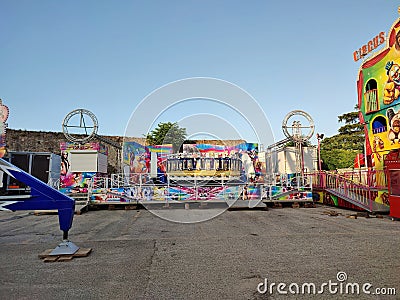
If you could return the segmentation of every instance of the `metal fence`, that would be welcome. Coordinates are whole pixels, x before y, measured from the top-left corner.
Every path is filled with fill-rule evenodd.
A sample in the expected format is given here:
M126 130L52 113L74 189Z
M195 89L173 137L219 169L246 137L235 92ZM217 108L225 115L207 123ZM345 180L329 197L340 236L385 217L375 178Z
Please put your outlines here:
M312 180L311 176L300 176L300 174L289 175L283 174L268 176L276 180L269 182L250 182L230 181L229 178L186 178L179 181L173 181L167 180L167 183L159 183L159 181L152 179L148 173L138 173L136 174L112 174L109 178L101 177L92 179L88 189L93 198L106 201L108 196L114 199L120 197L122 202L133 201L225 201L235 199L250 200L254 199L273 200L300 200L308 201L312 200Z

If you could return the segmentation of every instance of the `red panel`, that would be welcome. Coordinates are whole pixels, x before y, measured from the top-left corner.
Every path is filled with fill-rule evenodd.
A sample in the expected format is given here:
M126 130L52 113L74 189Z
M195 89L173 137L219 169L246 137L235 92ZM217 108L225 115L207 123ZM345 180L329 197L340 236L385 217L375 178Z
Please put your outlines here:
M390 209L390 216L396 218L400 218L400 197L398 196L389 195Z
M358 98L358 106L361 111L362 100L363 98L363 87L364 83L362 70L360 70L359 73L359 78L357 82Z
M376 56L372 58L366 62L362 65L362 69L368 68L373 66L386 56L387 54L390 50L390 48L388 48Z
M392 47L395 42L395 29L393 29L390 34L389 39L389 47Z
M400 218L400 195L399 188L400 182L399 184L400 160L400 151L399 150L395 151L391 151L385 158L385 163L388 180L389 199L390 205L390 216L397 218Z

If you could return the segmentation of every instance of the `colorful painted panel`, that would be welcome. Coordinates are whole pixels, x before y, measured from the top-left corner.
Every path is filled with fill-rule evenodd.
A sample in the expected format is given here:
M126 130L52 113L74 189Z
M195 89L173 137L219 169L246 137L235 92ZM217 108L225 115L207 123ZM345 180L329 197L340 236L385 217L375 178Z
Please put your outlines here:
M381 51L365 61L360 69L358 85L360 116L361 122L365 124L366 137L367 141L367 155L371 156L372 167L379 169L383 169L383 156L391 150L400 148L400 21L396 21L386 38L386 46Z
M295 200L304 201L309 201L313 200L313 194L311 190L307 188L300 187L299 189L292 192L290 192L291 190L284 186L273 186L269 187L265 187L263 194L263 198L268 199L272 199L280 201L297 201Z
M260 199L261 195L261 190L259 186L255 186L249 185L251 186L244 186L242 190L241 197L241 199L246 200L256 199Z
M113 198L112 201L118 201L117 198L121 198L120 202L139 201L203 201L213 200L224 201L238 199L245 200L262 199L266 200L274 198L274 201L312 201L313 197L312 192L307 189L301 189L298 191L288 192L287 188L274 186L270 187L256 186L202 186L192 187L176 186L172 187L164 186L151 186L153 185L143 186L138 185L125 188L121 197L121 189L117 193L112 191L98 193L94 200L99 201L109 201L108 198Z
M124 188L113 188L109 189L103 189L95 191L93 191L93 193L91 197L91 201L93 204L110 203L121 203L130 202L128 201L130 200L125 197L125 192Z
M94 142L87 143L83 144L79 144L68 142L61 142L60 145L60 150L62 151L66 151L68 152L72 150L95 150L102 154L107 155L108 155L108 148L104 145L100 143Z
M222 145L202 144L184 144L183 147L183 151L184 153L193 154L197 154L201 153L202 154L209 153L209 156L213 156L216 154L223 154L227 149L226 147Z
M125 142L123 146L123 167L125 176L129 177L129 180L131 183L142 184L150 181L150 176L148 179L140 174L149 174L151 170L151 153L157 153L157 178L162 182L166 182L165 175L166 177L166 166L165 161L167 156L172 153L173 149L172 144L161 145L145 146L135 142Z
M212 156L217 155L232 155L236 153L252 153L252 156L256 156L258 152L258 143L243 143L235 146L214 145L212 144L183 144L183 152L190 154L202 153L200 154L208 153Z
M134 142L125 142L123 146L123 154L124 172L126 176L131 176L130 181L138 184L141 178L138 174L143 173L150 173L150 153L146 147L138 143Z
M212 186L196 187L185 187L181 186L177 187L157 186L133 186L125 189L125 195L127 199L145 201L188 201L211 200L219 200L236 199L240 196L241 188L238 186L231 187L227 186L218 186L210 187Z
M160 157L164 157L173 152L173 145L171 144L166 144L164 145L155 145L147 146L147 149L151 152L155 152Z
M95 178L96 173L88 172L77 173L73 172L74 173L67 173L67 174L60 177L60 191L64 193L86 193L88 192L89 182L94 176Z

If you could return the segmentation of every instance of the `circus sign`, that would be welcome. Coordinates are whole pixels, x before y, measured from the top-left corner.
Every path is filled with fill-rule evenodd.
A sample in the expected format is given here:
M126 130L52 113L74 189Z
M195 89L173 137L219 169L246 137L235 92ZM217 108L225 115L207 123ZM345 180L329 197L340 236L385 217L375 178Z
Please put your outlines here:
M374 50L385 42L385 32L381 32L377 35L366 44L362 46L357 50L353 52L353 57L354 61L357 61L365 56Z

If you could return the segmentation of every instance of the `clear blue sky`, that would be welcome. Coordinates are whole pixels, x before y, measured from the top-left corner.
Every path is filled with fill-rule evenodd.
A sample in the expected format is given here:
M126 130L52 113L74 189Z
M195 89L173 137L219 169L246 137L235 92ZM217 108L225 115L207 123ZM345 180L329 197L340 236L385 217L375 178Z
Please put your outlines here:
M353 52L383 30L387 33L398 14L399 1L346 0L324 1L214 1L108 1L0 0L0 97L10 110L9 127L15 129L60 131L63 118L73 109L84 108L93 112L99 120L99 133L106 135L122 135L135 107L152 91L170 82L191 77L209 77L222 79L237 85L252 95L264 110L277 140L282 138L281 122L287 113L295 109L305 110L313 117L317 131L329 136L336 134L339 127L337 116L353 110L357 100L356 80L360 62L353 62ZM200 108L198 113L208 113L202 104L182 107L180 118ZM176 121L172 111L164 120Z

